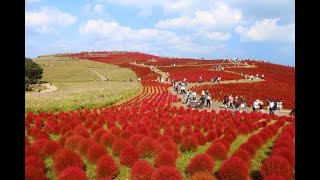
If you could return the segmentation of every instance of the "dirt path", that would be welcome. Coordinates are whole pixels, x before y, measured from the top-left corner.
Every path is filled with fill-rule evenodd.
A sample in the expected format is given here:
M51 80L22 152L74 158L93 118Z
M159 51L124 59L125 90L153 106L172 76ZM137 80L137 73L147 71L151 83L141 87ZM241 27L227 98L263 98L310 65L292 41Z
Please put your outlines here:
M252 80L248 79L230 80L226 80L220 81L220 84L241 83L255 83L265 81L264 79L254 79ZM172 67L174 66L156 66L141 64L135 63L131 63L134 65L144 67L148 67L152 70L151 71L155 72L159 74L167 79L168 77L167 73L163 72L155 67ZM222 102L211 100L211 104L210 108L204 107L203 109L199 109L199 111L203 111L204 110L210 111L214 110L217 112L224 109L225 108L221 108ZM201 83L188 83L188 85L187 89L189 89L196 86L205 85L214 85L214 83L210 82L205 82ZM278 115L283 116L283 115L288 116L291 110L289 109L284 109L280 111L276 111L277 116ZM187 105L181 101L179 102L173 103L170 105L175 106L183 106L184 108L188 108ZM174 67L188 66L196 66L213 65L211 64L203 64L201 65L177 65ZM237 74L241 75L241 73L235 72L228 70L224 70L225 72L230 73ZM173 88L171 87L167 89L169 93L176 94L173 90ZM252 107L247 107L248 108L243 111L252 112ZM249 68L254 68L257 66L247 65L244 67ZM263 110L260 112L267 113L269 112L267 110ZM200 99L200 95L198 93L197 95L197 99ZM183 97L182 95L177 95L182 99L183 101ZM227 69L232 69L232 67L231 67ZM167 81L163 82L167 84ZM241 66L241 68L243 67L245 66ZM230 110L232 109L227 109Z
M57 87L52 84L50 86L50 83L43 83L45 84L40 84L46 86L46 89L42 91L40 91L40 93L44 93L56 91L57 89Z
M224 66L225 70L227 68L256 68L257 66L245 64L246 63L241 63L238 65L244 65L242 66L234 66L235 64L231 63L210 63L206 64L186 64L171 66L173 65L160 65L155 67L178 67L193 66L208 66L212 65L212 66L220 64L227 65L233 65L233 66L225 67Z
M222 104L222 100L221 102L217 101L211 100L211 104L210 108L208 108L204 106L203 109L198 108L200 112L201 111L205 110L210 111L215 110L213 111L219 112L221 110L226 110L225 108L221 108ZM289 109L283 109L280 111L276 110L276 115L283 116L289 116L289 113L292 111ZM170 104L173 106L177 106L178 107L183 106L184 108L188 108L187 105L182 103L182 101L174 103ZM247 107L247 109L243 111L247 111L249 113L253 111L252 107ZM176 94L173 90L172 92L172 88L170 88L169 92L176 95L177 93ZM269 111L265 110L260 111L263 113L269 113ZM197 94L197 100L201 99L200 98L200 95ZM182 95L178 95L178 97L180 97L183 101L183 97ZM228 108L227 110L233 110ZM205 100L205 104L206 106L206 102Z
M162 71L156 67L151 65L140 64L136 63L130 63L133 65L142 67L146 67L150 68L150 70L160 75L160 77L164 77L166 79L170 76L166 73ZM166 81L162 82L160 83L169 83Z
M99 72L95 71L94 67L93 69L92 67L90 70L99 76L102 81L106 81L110 79L108 78L107 78L102 74Z

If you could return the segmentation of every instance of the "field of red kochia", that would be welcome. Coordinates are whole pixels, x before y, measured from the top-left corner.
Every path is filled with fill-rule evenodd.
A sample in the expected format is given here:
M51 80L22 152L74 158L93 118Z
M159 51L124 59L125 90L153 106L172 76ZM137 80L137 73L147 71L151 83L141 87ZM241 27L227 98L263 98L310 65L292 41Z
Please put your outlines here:
M233 112L221 109L219 112L171 106L171 103L182 101L178 96L172 94L167 90L171 85L158 83L153 81L158 75L148 68L135 66L127 63L133 61L147 62L151 58L156 58L156 56L138 53L114 53L96 52L94 56L87 53L71 54L67 56L93 60L113 64L132 69L142 79L143 91L138 95L123 104L97 109L81 109L74 111L52 113L42 112L35 114L28 112L25 117L25 179L48 179L48 173L49 169L56 179L63 180L72 179L83 180L90 179L92 174L97 179L122 179L122 169L129 169L129 179L146 179L159 180L163 179L176 180L192 177L192 179L228 179L246 180L250 179L250 168L251 162L257 152L268 140L275 138L270 155L261 165L260 172L262 179L293 179L295 164L294 148L295 128L295 117L270 115L259 112ZM210 90L213 98L220 99L224 94L245 95L248 102L256 98L262 99L271 97L284 99L284 107L294 107L294 91L281 86L280 80L285 77L274 77L270 75L271 81L248 84L208 85L194 88L198 91L203 88ZM190 152L196 152L202 146L207 147L204 152L195 154L184 166L178 165L179 160ZM248 136L248 140L243 143L230 155L231 147L239 136ZM215 164L218 160L222 162L221 167L214 173ZM48 169L47 159L52 159L52 163ZM167 59L165 63L174 62L174 59ZM88 170L88 164L95 169ZM190 74L185 78L192 78ZM182 63L187 60L178 62Z

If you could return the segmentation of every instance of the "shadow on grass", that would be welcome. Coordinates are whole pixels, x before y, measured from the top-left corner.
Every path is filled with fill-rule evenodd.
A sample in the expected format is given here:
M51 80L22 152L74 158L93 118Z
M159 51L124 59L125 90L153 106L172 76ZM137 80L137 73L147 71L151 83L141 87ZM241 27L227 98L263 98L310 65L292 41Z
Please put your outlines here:
M259 170L254 170L252 171L251 171L250 175L252 178L252 180L262 180L263 179L261 174Z

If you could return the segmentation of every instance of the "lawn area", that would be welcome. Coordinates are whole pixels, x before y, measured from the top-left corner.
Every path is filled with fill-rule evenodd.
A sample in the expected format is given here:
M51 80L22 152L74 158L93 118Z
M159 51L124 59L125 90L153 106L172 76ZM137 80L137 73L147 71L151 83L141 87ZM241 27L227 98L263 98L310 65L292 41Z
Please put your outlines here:
M136 74L131 70L108 64L84 60L75 60L64 58L60 58L54 57L50 58L46 57L47 58L37 58L37 63L41 64L44 70L42 81L46 82L50 82L58 88L57 91L45 93L41 93L27 92L25 95L25 112L31 111L34 112L44 111L48 112L52 110L55 111L65 111L74 110L80 108L96 108L105 107L113 104L123 99L125 99L138 93L142 87L138 82L128 82L129 78L136 79ZM97 68L102 75L110 77L114 80L119 80L117 81L103 81L99 80L99 75L91 70L93 68ZM45 64L50 64L53 66L45 66Z

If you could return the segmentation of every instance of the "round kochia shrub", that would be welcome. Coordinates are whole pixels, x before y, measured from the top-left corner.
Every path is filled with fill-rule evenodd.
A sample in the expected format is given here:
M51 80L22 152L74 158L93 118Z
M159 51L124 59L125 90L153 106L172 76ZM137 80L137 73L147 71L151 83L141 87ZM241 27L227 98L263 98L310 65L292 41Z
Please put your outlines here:
M294 149L292 149L284 147L280 147L280 148L273 149L271 154L274 155L282 156L283 157L287 159L290 165L294 168L295 166L295 156Z
M274 155L270 156L263 162L261 167L260 170L262 177L265 177L271 175L279 175L284 177L287 179L293 178L292 177L293 173L293 169L289 163L286 158L279 156Z
M101 156L107 154L107 152L104 146L95 143L91 145L88 149L86 155L87 160L92 163L96 163L97 161L100 157Z
M33 156L29 156L25 158L25 166L32 166L40 169L44 169L45 166L43 161L40 156L32 155Z
M74 135L69 137L68 137L65 142L65 147L69 148L73 150L75 150L78 146L79 142L85 137L78 135Z
M288 180L284 177L279 175L271 175L264 177L263 180Z
M229 160L224 161L218 173L218 179L221 180L248 180L250 177L249 171L249 167L247 163L243 162L243 161L241 158L234 156L228 159Z
M54 156L53 159L53 169L57 176L58 175L59 175L61 171L69 167L76 167L83 168L84 165L82 160L80 156L75 152L67 148L63 148L59 150L58 150Z
M27 180L31 179L30 180L36 179L37 180L47 180L46 173L45 175L44 169L39 169L38 167L32 166L25 166L25 179Z
M186 170L188 174L192 175L197 172L212 172L214 168L214 161L212 157L210 155L206 154L201 154L194 156L190 161L188 165Z
M180 147L182 152L187 151L194 151L198 148L199 144L199 143L196 137L194 136L188 136L184 138L183 138L181 143L181 147Z
M113 142L112 147L112 151L114 155L119 155L121 151L125 146L129 145L128 141L127 141L123 139L117 139Z
M199 145L205 145L207 141L206 136L200 132L196 133L195 135L199 143Z
M137 147L138 143L146 136L139 134L135 134L133 135L129 138L129 142L135 147Z
M242 144L241 144L239 148L242 148L248 152L251 157L255 155L257 150L254 146L253 144L247 142Z
M152 166L148 161L144 160L138 160L140 161L136 161L131 168L131 173L130 171L131 179L134 180L150 180L153 173L154 169Z
M172 141L168 141L161 143L162 147L163 150L171 152L176 156L174 157L178 157L179 155L179 150L177 144Z
M93 134L92 138L95 142L99 143L102 136L105 132L106 131L102 128L98 128L100 129L95 130Z
M137 147L138 153L139 153L139 157L143 158L146 157L154 157L157 153L161 151L162 147L156 140L149 137L144 137L139 143Z
M163 166L167 166L176 167L176 158L174 154L173 153L173 152L166 151L162 151L156 155L154 162L155 162L154 166L158 168L159 167Z
M54 155L55 152L61 148L63 147L60 145L61 144L55 141L48 141L46 142L45 142L41 150L41 154L44 156L50 156Z
M85 155L87 152L87 151L91 145L95 143L92 139L82 139L79 143L77 148L81 154Z
M97 173L97 177L100 178L108 177L113 178L111 177L116 177L117 173L118 173L119 169L116 163L112 157L106 154L105 154L98 159L97 164L97 169L96 167Z
M249 152L242 148L239 148L237 151L232 154L232 156L235 156L240 158L245 162L249 163L249 166L251 162L251 158Z
M107 147L112 147L113 142L118 138L113 134L108 132L106 132L101 136L100 140L100 144L101 144Z
M62 171L58 178L58 180L87 180L87 178L84 170L78 167L69 167Z
M137 151L133 146L134 145L129 144L123 148L122 149L120 153L119 159L120 157L120 162L121 164L126 166L131 167L135 161L137 161L139 157L139 155Z
M154 171L152 175L151 180L183 180L183 176L182 175L178 170L177 168L168 166L161 166Z
M190 180L217 180L215 176L214 176L209 172L206 171L204 172L199 171L201 172L196 172L191 176Z
M228 152L225 146L225 145L220 142L216 142L211 145L210 146L207 150L206 153L208 154L215 159L219 159L222 160L227 158L227 154Z
M257 135L253 135L248 139L248 143L251 143L255 148L259 149L264 143L263 139L259 136Z

